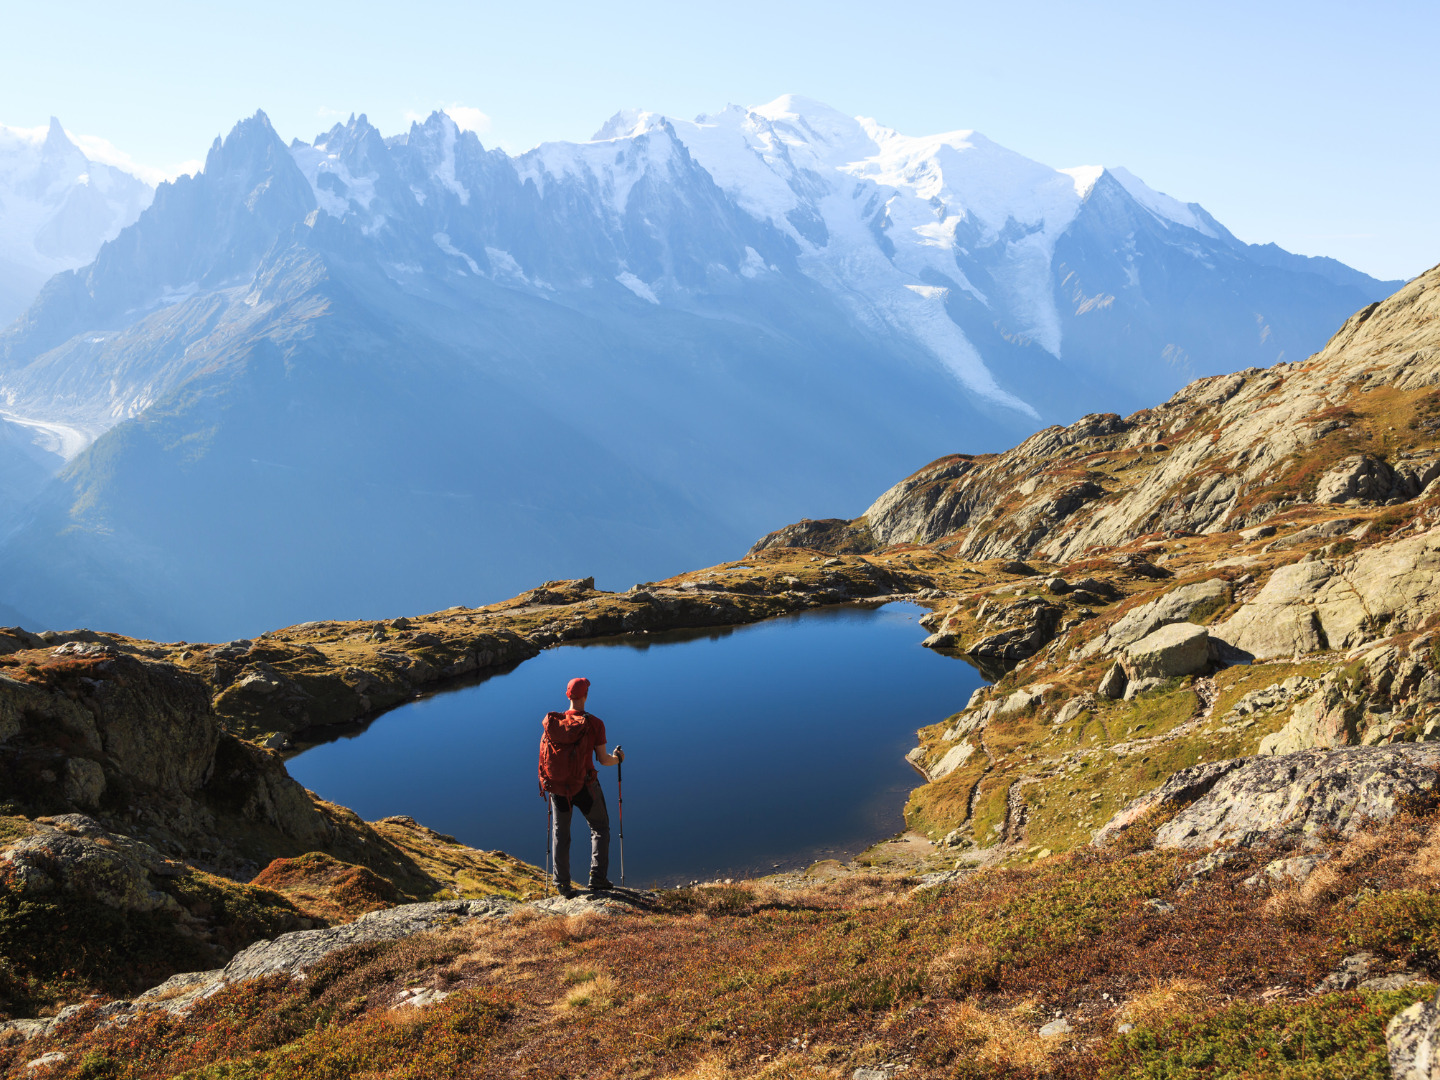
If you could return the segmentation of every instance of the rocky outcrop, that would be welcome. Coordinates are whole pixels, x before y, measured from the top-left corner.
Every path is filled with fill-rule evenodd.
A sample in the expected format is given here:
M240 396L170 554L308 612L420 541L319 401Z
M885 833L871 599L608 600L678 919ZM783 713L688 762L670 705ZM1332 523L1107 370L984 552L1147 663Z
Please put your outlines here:
M1293 707L1289 719L1284 727L1261 740L1258 751L1261 756L1286 754L1312 748L1333 748L1357 744L1362 707L1342 691L1336 680L1327 679L1315 692Z
M1343 558L1295 562L1277 569L1256 597L1214 629L1215 635L1260 659L1306 653L1322 649L1347 649L1378 637L1418 628L1431 616L1440 598L1440 528L1431 530Z
M258 843L257 827L269 831L274 843L303 850L325 846L334 836L333 827L303 788L290 777L278 757L229 735L211 706L209 688L202 679L173 665L122 652L108 645L71 643L44 654L18 653L29 661L11 672L24 678L0 677L0 777L10 803L32 816L90 814L103 835L136 836L160 830L167 856L194 859L247 876L244 868L270 860L240 840L247 832ZM114 841L71 829L67 839L50 836L41 846L57 846L67 859L92 842L114 847Z
M1155 831L1155 847L1203 848L1223 844L1247 845L1278 840L1286 835L1315 836L1323 833L1350 836L1362 822L1386 820L1396 813L1405 797L1435 790L1440 776L1440 745L1401 744L1383 747L1354 747L1336 750L1308 750L1281 756L1241 759L1204 765L1176 773L1161 787L1129 804L1097 833L1095 843L1102 844L1122 830L1152 814L1170 817Z
M27 900L62 889L124 911L148 912L166 908L178 912L179 908L172 896L155 887L159 877L177 877L186 872L183 864L167 859L144 842L111 833L88 817L74 813L34 823L34 832L0 854L0 882L9 891Z
M1014 602L982 606L980 617L983 621L984 631L981 637L962 647L965 652L991 668L1001 670L1033 655L1051 640L1059 623L1061 612L1059 607L1038 598L1028 597Z
M1229 602L1231 587L1229 582L1220 577L1180 586L1155 599L1139 605L1121 616L1101 634L1092 639L1076 652L1079 659L1116 653L1166 625L1191 621L1194 617L1212 614Z
M787 547L813 549L834 554L859 553L873 550L876 545L865 523L832 518L819 520L803 519L799 522L770 533L756 542L746 554L751 557L769 548Z
M269 941L258 942L239 952L218 975L218 980L237 982L273 974L298 974L340 948L359 943L400 939L417 933L439 929L473 919L503 917L514 911L515 903L500 897L400 905L362 916L353 922L337 927L287 933Z
M1419 276L1387 300L1355 314L1314 358L1194 381L1161 406L1130 415L1094 414L1066 427L1049 427L1001 455L943 457L890 489L851 525L867 529L876 549L895 543L947 543L947 550L971 559L1036 557L1060 564L1080 557L1089 549L1122 545L1148 534L1174 532L1209 534L1259 525L1277 510L1303 502L1370 504L1415 498L1440 472L1440 456L1430 450L1405 459L1355 444L1356 427L1347 403L1380 385L1409 393L1440 382L1440 268ZM1318 477L1311 469L1311 455L1331 463Z

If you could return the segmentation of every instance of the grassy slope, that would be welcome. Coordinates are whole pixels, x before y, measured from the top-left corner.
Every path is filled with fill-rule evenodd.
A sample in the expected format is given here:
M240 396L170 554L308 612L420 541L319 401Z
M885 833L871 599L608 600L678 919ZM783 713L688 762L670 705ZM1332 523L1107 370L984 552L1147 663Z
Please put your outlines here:
M1193 854L1083 851L1017 867L980 870L949 887L912 890L904 879L869 874L795 891L757 883L676 891L657 914L520 917L336 953L302 983L273 979L233 988L199 1005L186 1019L149 1015L125 1027L91 1031L94 1017L78 1017L54 1037L0 1054L13 1076L43 1051L61 1050L68 1058L48 1075L71 1077L389 1077L540 1076L843 1077L860 1065L903 1062L914 1076L1105 1077L1385 1077L1383 1025L1398 1009L1433 992L1432 988L1311 995L1310 990L1346 954L1365 947L1377 953L1373 972L1433 966L1440 957L1440 905L1432 894L1440 871L1440 831L1431 806L1415 806L1396 820L1331 847L1329 865L1301 890L1247 888L1242 881L1280 851L1252 852L1182 889ZM450 992L439 1006L405 1008L402 996L419 987ZM1058 1015L1072 1027L1068 1035L1045 1039L1036 1029Z

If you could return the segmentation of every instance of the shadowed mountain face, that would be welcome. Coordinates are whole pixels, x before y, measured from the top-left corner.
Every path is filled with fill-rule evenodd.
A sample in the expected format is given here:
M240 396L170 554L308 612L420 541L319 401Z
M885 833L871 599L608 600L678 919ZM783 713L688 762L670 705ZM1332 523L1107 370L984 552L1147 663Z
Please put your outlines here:
M0 555L15 572L5 600L53 625L103 625L150 636L215 639L315 617L366 617L503 596L543 578L597 574L613 588L741 551L764 523L854 506L896 474L957 444L981 450L1011 443L1047 420L1152 401L1194 376L1317 349L1348 312L1389 288L1338 265L1243 246L1198 208L1173 203L1121 172L1049 170L969 133L916 141L793 98L684 125L645 115L616 117L594 143L546 145L516 159L484 148L442 113L388 141L361 119L287 148L260 113L214 144L202 174L160 187L151 208L83 270L59 274L0 340L0 395L17 418L47 424L72 462L33 502L7 501Z

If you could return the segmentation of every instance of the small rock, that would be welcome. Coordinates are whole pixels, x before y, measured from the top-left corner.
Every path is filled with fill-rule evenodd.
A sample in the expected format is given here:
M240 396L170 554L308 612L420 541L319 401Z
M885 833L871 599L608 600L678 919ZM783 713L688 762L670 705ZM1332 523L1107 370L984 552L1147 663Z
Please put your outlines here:
M1117 700L1124 696L1128 680L1122 663L1116 660L1101 680L1097 690L1100 695L1113 700Z
M397 999L397 1005L419 1008L439 1003L443 1001L449 996L449 992L430 988L421 988L417 987L402 992Z
M1039 572L1024 562L1017 560L1011 560L1000 565L999 570L1004 573L1019 576L1034 576Z
M1305 882L1324 858L1322 855L1303 855L1270 861L1261 872L1245 879L1243 885L1253 888L1269 883L1284 881L1297 886ZM1369 954L1356 954L1364 957Z
M1046 1024L1040 1028L1038 1034L1043 1038L1051 1038L1064 1036L1070 1034L1072 1029L1067 1020L1061 1017Z
M1054 725L1062 725L1067 724L1074 720L1083 712L1095 707L1095 697L1091 694L1082 694L1069 700L1058 710L1053 721Z
M25 1066L26 1070L57 1065L67 1060L67 1055L59 1051L51 1051L27 1062Z
M1145 901L1144 906L1159 914L1167 914L1172 913L1176 910L1174 905L1157 898L1152 898Z
M1125 1034L1133 1030L1135 1026L1134 1023L1126 1022L1117 1026L1117 1033L1121 1034Z
M1055 576L1048 579L1045 583L1046 590L1055 595L1063 595L1071 591L1071 586L1063 577Z
M959 881L968 875L968 871L956 869L956 870L936 872L922 875L912 892L917 892L921 890L940 887Z

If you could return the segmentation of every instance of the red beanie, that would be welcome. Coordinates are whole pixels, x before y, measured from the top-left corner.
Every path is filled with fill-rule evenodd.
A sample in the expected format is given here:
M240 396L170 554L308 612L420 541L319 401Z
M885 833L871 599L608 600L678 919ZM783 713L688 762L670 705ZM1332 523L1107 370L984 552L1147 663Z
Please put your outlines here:
M589 679L582 677L578 677L570 680L567 685L566 696L572 700L578 697L587 697L590 686Z

